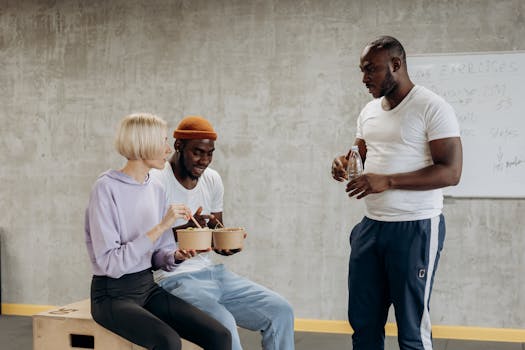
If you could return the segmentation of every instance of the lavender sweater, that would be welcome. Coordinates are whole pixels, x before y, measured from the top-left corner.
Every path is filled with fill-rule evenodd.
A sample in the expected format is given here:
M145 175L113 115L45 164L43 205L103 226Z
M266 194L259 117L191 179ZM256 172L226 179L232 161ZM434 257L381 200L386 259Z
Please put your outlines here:
M171 230L166 231L154 244L145 234L160 222L166 211L166 201L163 187L148 177L142 185L126 174L115 170L109 170L99 176L93 187L85 217L85 238L88 252L92 265L94 275L118 278L125 274L133 273L150 268L170 271L176 266L174 260L175 242Z

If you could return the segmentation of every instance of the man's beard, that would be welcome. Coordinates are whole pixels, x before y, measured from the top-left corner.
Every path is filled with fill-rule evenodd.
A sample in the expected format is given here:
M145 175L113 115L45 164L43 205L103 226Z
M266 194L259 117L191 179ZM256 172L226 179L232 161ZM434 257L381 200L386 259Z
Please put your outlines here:
M185 159L184 154L181 150L180 154L179 161L183 175L188 177L193 180L198 180L200 176L196 176L191 173L187 168L185 163Z
M381 85L380 96L386 96L393 92L397 87L398 86L391 73L389 69L388 69L384 80L382 84Z

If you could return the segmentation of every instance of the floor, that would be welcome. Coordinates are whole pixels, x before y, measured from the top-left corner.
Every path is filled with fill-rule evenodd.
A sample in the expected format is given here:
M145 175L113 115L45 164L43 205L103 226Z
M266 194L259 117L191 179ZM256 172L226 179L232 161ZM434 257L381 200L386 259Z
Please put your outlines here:
M0 350L32 350L32 321L31 317L14 316L6 316L0 316ZM352 350L350 336L329 334L300 332L296 334L296 350ZM525 343L505 343L462 341L456 340L434 339L434 350L525 350ZM245 350L253 350L260 349L260 337L257 333L246 331L241 331L241 337ZM395 337L387 337L386 341L385 350L399 350Z

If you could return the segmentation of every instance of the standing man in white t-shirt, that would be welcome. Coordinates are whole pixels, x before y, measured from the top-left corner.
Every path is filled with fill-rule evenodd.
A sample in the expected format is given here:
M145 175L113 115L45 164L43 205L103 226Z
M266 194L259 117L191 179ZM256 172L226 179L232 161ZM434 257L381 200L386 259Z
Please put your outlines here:
M394 306L398 331L398 341L401 350L414 349L432 350L429 303L434 276L445 237L445 224L442 212L443 201L441 188L458 184L462 169L462 150L459 127L453 108L440 97L422 86L415 86L408 76L405 50L397 39L387 36L382 36L368 44L363 50L360 60L363 82L374 98L362 110L357 122L356 144L364 163L364 175L350 180L346 187L350 197L364 198L366 206L364 219L355 226L350 235L351 249L348 282L349 293L348 310L349 321L354 331L352 338L354 350L384 350L384 328L390 306ZM339 181L349 180L346 170L348 155L335 158L332 165L332 176Z
M237 326L255 331L260 331L262 335L262 348L266 350L294 350L294 317L291 305L282 297L276 293L228 270L221 264L214 264L210 258L210 252L202 252L194 257L180 262L172 272L155 271L155 279L164 289L195 306L215 318L228 328L232 337L232 350L242 350ZM219 173L208 167L212 160L217 135L209 121L199 116L188 116L181 121L174 132L175 144L175 152L162 171L151 171L151 176L164 184L168 203L182 203L189 207L201 226L215 227L218 219L222 223L223 199L224 187ZM179 220L175 222L174 230L181 228L194 227L194 222ZM236 254L239 250L215 251L223 255Z

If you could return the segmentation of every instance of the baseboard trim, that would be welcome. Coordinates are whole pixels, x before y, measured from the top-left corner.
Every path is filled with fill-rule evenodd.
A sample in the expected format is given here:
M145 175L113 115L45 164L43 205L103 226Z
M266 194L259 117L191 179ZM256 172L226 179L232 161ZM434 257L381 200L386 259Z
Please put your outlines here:
M31 316L38 313L50 310L56 308L56 306L46 305L19 304L2 303L2 314L5 315L28 316Z
M475 327L440 325L432 325L432 332L433 338L482 341L507 342L512 342L525 343L525 329L493 328ZM295 319L295 331L327 333L352 334L353 332L347 321L331 320L301 319ZM397 336L397 328L395 323L387 323L384 330L387 336Z
M510 342L525 343L525 329L493 328L457 326L441 325L433 325L432 330L433 338L481 341ZM336 334L352 334L352 330L347 321L335 320L299 319L295 319L295 330L299 332L331 333ZM56 308L56 306L46 305L16 304L2 303L2 314L6 315L29 316ZM395 323L388 323L385 328L386 336L397 336L397 328Z

